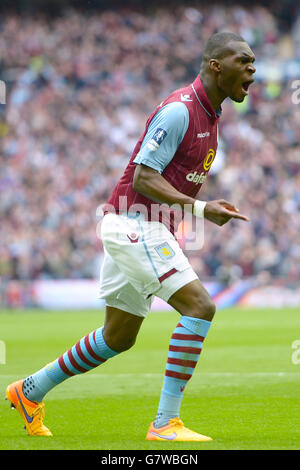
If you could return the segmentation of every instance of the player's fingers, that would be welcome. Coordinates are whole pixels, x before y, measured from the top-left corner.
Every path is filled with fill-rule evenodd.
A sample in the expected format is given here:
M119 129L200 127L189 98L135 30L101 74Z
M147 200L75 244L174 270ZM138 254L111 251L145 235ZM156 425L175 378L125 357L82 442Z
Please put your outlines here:
M225 200L220 200L219 203L224 207L230 211L239 212L239 209L232 205L232 204Z
M227 210L226 213L226 215L230 216L230 217L246 221L250 221L250 220L247 216L237 213L236 212Z

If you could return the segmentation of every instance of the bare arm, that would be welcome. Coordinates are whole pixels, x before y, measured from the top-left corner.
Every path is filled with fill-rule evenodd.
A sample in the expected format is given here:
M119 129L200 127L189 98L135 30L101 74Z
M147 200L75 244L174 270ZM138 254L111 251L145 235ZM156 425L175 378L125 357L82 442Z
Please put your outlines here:
M195 199L180 192L175 188L164 178L163 178L159 172L147 166L141 164L136 166L133 181L133 189L156 202L165 203L170 206L174 204L179 204L184 210L184 205L188 204L193 205L195 201Z
M144 165L141 164L136 166L133 181L133 189L156 202L165 203L170 206L177 203L184 210L188 204L191 209L196 201L197 200L180 192L175 188L157 171ZM239 213L238 209L225 200L219 200L215 201L211 201L206 204L204 212L204 217L216 224L221 226L227 222L232 218L235 218L247 221L250 220L246 217Z

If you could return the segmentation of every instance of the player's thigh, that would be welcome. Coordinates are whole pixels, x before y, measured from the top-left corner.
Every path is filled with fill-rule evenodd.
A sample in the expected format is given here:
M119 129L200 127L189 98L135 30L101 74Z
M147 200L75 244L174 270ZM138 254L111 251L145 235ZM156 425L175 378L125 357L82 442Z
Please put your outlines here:
M106 250L104 250L104 258L102 262L100 280L99 298L104 299L107 306L114 308L117 311L122 311L143 318L147 315L151 307L153 297L148 295L146 299L135 289L119 266ZM117 318L116 314L113 318Z
M215 305L206 289L204 287L199 279L197 279L185 285L178 290L168 299L168 303L182 315L205 319L205 320L210 321L212 320L216 310Z
M119 352L124 351L132 347L135 342L136 337L140 329L144 317L135 315L120 309L106 305L106 314L103 334L106 344L115 351Z

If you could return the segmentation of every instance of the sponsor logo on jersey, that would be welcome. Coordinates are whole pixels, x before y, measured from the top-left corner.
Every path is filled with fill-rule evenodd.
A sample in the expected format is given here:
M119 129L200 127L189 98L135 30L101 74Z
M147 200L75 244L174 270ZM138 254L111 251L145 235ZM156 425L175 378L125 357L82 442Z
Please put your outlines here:
M197 136L197 138L203 138L208 137L210 136L210 132L209 131L202 133L198 133Z
M204 160L203 165L203 169L206 170L200 173L199 175L197 171L195 171L188 174L187 173L186 180L195 183L196 185L204 183L205 180L208 172L212 164L215 157L215 152L213 149L209 149L209 150Z
M204 183L205 180L207 175L206 176L205 172L201 172L199 175L197 172L198 171L195 171L190 173L186 176L186 180L192 182L196 184L196 185Z
M157 128L153 136L149 142L147 143L147 147L151 149L149 150L155 151L157 150L167 135L167 133L164 129L160 128Z

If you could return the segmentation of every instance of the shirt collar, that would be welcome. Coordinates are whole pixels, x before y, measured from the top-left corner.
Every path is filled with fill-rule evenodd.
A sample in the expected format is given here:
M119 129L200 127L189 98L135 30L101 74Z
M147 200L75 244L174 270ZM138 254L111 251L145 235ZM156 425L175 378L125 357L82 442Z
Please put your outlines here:
M192 87L197 99L201 106L204 110L210 117L211 119L215 120L219 118L221 116L222 110L221 106L215 111L210 102L205 91L201 80L199 75L197 75L197 76L193 83L192 82Z

